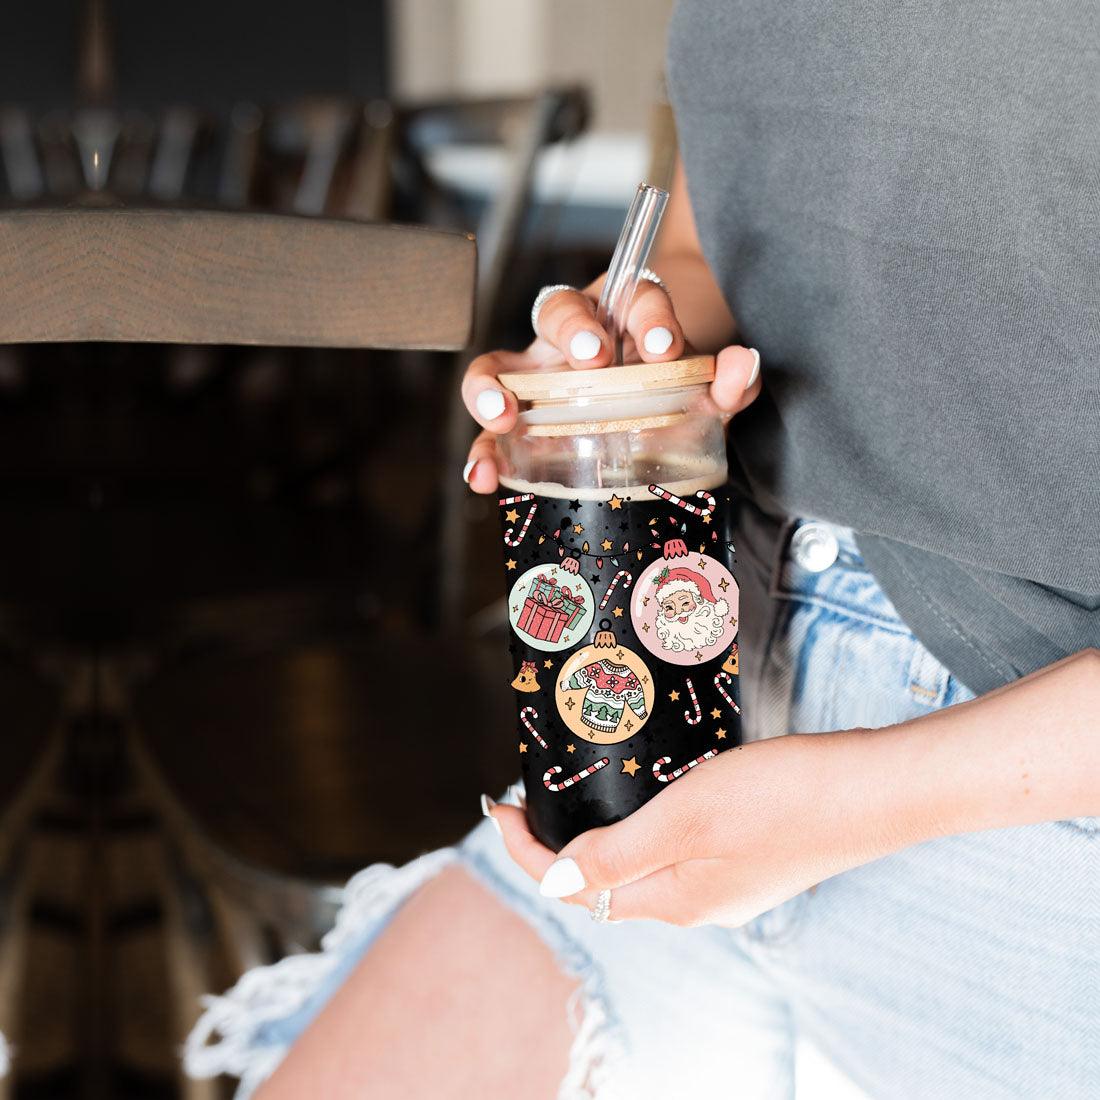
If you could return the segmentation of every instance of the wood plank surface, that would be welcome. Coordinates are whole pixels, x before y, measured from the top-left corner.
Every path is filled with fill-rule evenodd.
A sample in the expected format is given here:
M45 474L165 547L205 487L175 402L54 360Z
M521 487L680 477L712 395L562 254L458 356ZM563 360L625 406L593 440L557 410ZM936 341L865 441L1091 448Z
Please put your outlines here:
M0 343L96 341L461 350L470 338L477 248L471 235L414 227L276 214L194 210L75 207L0 211Z

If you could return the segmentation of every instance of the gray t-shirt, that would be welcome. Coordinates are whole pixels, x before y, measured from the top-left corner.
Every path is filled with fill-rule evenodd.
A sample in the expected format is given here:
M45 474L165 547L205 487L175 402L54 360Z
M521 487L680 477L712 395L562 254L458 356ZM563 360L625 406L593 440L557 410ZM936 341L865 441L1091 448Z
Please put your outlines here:
M680 0L669 31L669 81L690 194L705 254L737 318L743 341L762 350L765 392L730 428L734 464L756 503L771 515L807 515L853 527L871 569L914 632L967 686L980 693L1100 641L1100 17L1095 0L1022 0L1001 4L720 0Z

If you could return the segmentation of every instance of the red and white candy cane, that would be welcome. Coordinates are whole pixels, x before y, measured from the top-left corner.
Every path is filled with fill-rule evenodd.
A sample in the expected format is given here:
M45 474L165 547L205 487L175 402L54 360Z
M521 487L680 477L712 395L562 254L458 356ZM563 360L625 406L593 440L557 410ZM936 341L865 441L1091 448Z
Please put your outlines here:
M553 776L560 773L564 770L562 766L556 765L551 767L544 773L543 782L548 790L555 792L568 788L601 769L609 764L609 758L605 757L600 759L581 771L561 781L553 781Z
M548 744L542 737L530 719L539 719L539 713L533 706L526 706L519 712L519 718L522 724L535 740L545 749L549 748Z
M652 771L655 779L662 783L668 783L678 778L703 762L717 755L717 750L712 749L695 759L685 764L668 774L661 774L663 766L671 762L671 758L667 756L660 757L652 766Z
M523 540L529 529L538 506L538 502L532 502L518 535L514 537L514 528L510 527L505 530L503 538L505 543L511 547L518 546ZM535 500L533 494L523 494L499 499L499 505L503 507Z
M608 587L599 605L600 610L604 609L612 597L620 581L624 590L629 589L633 580L632 574L627 569L620 569L615 575Z
M703 489L693 494L706 502L706 508L693 504L655 484L650 484L648 488L649 492L660 498L686 510L691 514L698 516L712 514L716 507L716 501L713 495Z
M727 691L724 685L726 683L732 684L733 677L725 671L721 669L716 675L714 679L715 686L719 693L730 706L736 714L740 714L741 710L737 704Z
M691 679L687 677L686 682L694 711L694 718L692 715L692 711L685 709L684 714L685 719L689 725L698 725L702 719L702 713L695 689Z

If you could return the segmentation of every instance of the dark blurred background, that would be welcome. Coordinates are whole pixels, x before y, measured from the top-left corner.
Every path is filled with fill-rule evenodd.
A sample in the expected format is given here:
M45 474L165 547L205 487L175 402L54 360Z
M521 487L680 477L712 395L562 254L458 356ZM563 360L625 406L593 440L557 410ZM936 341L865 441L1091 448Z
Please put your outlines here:
M0 689L7 704L0 810L0 1028L15 1051L0 1098L227 1096L228 1083L184 1080L176 1057L204 991L225 989L245 967L313 946L332 921L341 881L368 862L405 860L456 838L476 822L478 793L498 793L514 776L515 719L500 591L496 500L473 499L460 479L473 426L456 402L457 377L476 350L526 344L530 303L541 284L586 282L604 267L635 184L666 181L675 139L659 88L666 1L472 0L244 0L174 4L39 1L4 5L0 52L0 203L5 209L149 205L424 224L479 234L474 340L464 352L141 344L0 344ZM20 260L0 247L0 265Z

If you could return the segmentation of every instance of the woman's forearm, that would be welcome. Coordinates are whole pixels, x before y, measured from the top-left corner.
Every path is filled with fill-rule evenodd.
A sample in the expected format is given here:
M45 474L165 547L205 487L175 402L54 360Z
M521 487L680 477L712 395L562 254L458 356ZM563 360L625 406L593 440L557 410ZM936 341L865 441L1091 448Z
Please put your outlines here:
M867 733L866 747L875 760L865 774L875 789L863 793L883 827L884 847L894 849L939 836L1100 814L1100 650L1086 650L974 701L941 710L900 726Z

